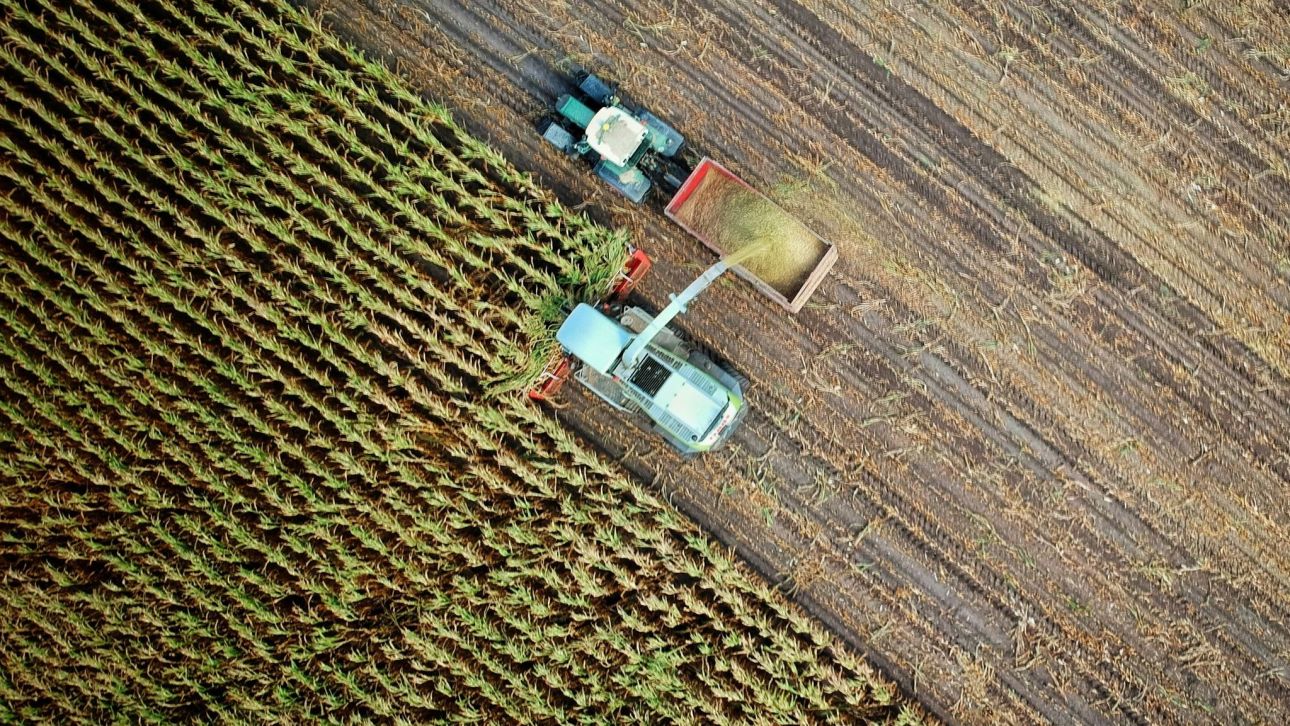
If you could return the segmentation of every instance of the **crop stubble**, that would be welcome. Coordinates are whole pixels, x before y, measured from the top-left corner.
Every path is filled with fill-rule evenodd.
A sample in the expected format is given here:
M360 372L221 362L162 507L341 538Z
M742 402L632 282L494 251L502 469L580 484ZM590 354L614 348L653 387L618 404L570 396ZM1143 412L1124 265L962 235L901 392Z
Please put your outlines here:
M414 79L453 79L465 117L568 194L611 209L662 260L644 292L658 296L685 284L709 254L649 209L634 211L524 133L526 120L561 89L553 69L564 53L620 79L636 99L675 123L699 148L770 191L840 247L838 269L799 318L787 318L736 283L718 286L690 311L686 327L753 378L752 415L729 451L683 467L660 448L622 447L624 423L581 397L561 415L597 439L854 641L940 713L972 720L1175 720L1284 718L1290 650L1285 485L1290 474L1287 372L1287 150L1284 93L1286 18L1265 3L1163 10L1143 4L965 3L932 8L844 3L646 3L535 10L499 0L462 7L410 2L334 7L336 25L399 58ZM851 219L810 216L839 206ZM374 27L399 43L377 43Z

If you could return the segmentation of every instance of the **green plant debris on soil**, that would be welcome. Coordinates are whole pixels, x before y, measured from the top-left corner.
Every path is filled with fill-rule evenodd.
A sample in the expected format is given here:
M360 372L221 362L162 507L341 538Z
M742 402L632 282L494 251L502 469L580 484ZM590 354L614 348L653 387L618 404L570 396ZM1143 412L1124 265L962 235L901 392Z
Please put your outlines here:
M761 195L713 170L706 174L689 198L675 213L678 219L697 234L720 248L732 264L740 264L749 272L764 281L790 301L794 298L827 251L827 244L801 222Z

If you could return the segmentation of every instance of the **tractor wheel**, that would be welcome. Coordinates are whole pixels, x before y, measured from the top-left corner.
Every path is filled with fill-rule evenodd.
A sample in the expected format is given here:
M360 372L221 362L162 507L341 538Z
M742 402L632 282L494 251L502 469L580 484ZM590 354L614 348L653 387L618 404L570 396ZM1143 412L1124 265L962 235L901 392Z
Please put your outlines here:
M572 82L571 90L576 90L578 86L587 75L589 75L589 71L570 57L566 56L556 62L555 66L557 71L564 76L564 80Z
M687 142L678 151L673 158L678 159L685 167L691 171L697 167L704 157Z
M577 137L561 124L559 118L552 114L547 113L534 122L534 127L541 138L562 153L570 156L573 152L573 145Z
M655 161L656 165L654 169L655 182L670 195L675 194L689 177L694 167L675 157L657 157Z

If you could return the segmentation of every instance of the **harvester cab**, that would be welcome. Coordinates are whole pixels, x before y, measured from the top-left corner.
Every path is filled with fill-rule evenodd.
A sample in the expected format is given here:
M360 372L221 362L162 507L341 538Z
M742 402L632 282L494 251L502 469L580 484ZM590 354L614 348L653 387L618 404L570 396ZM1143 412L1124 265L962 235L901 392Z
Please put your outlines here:
M659 185L669 192L675 191L688 176L692 165L683 160L685 140L675 129L647 111L633 108L621 99L614 88L595 75L583 72L575 75L576 90L558 97L554 108L555 114L542 120L538 129L544 139L564 153L585 158L599 177L634 203L641 202L653 186Z

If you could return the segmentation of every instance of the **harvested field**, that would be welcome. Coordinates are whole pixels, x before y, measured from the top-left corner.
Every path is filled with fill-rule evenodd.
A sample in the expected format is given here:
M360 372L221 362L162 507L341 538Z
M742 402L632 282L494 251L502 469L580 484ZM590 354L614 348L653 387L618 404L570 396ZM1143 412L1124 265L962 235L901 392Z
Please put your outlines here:
M790 317L733 277L704 294L681 324L752 379L749 417L726 451L687 463L576 388L556 415L627 464L847 638L938 714L960 722L1290 722L1290 384L1290 80L1290 18L1278 3L1021 2L902 3L782 0L612 3L434 2L427 0L315 0L334 27L389 61L567 200L629 227L659 262L641 291L658 305L712 261L712 254L665 219L657 204L633 209L577 165L549 151L530 124L565 86L558 70L566 57L624 83L626 92L839 246L839 262L805 311Z
M624 237L565 207L396 77L278 0L5 0L0 3L0 586L0 722L621 722L917 723L920 715L882 676L658 497L590 449L520 392L551 354L550 326L569 303L602 296L625 258Z

